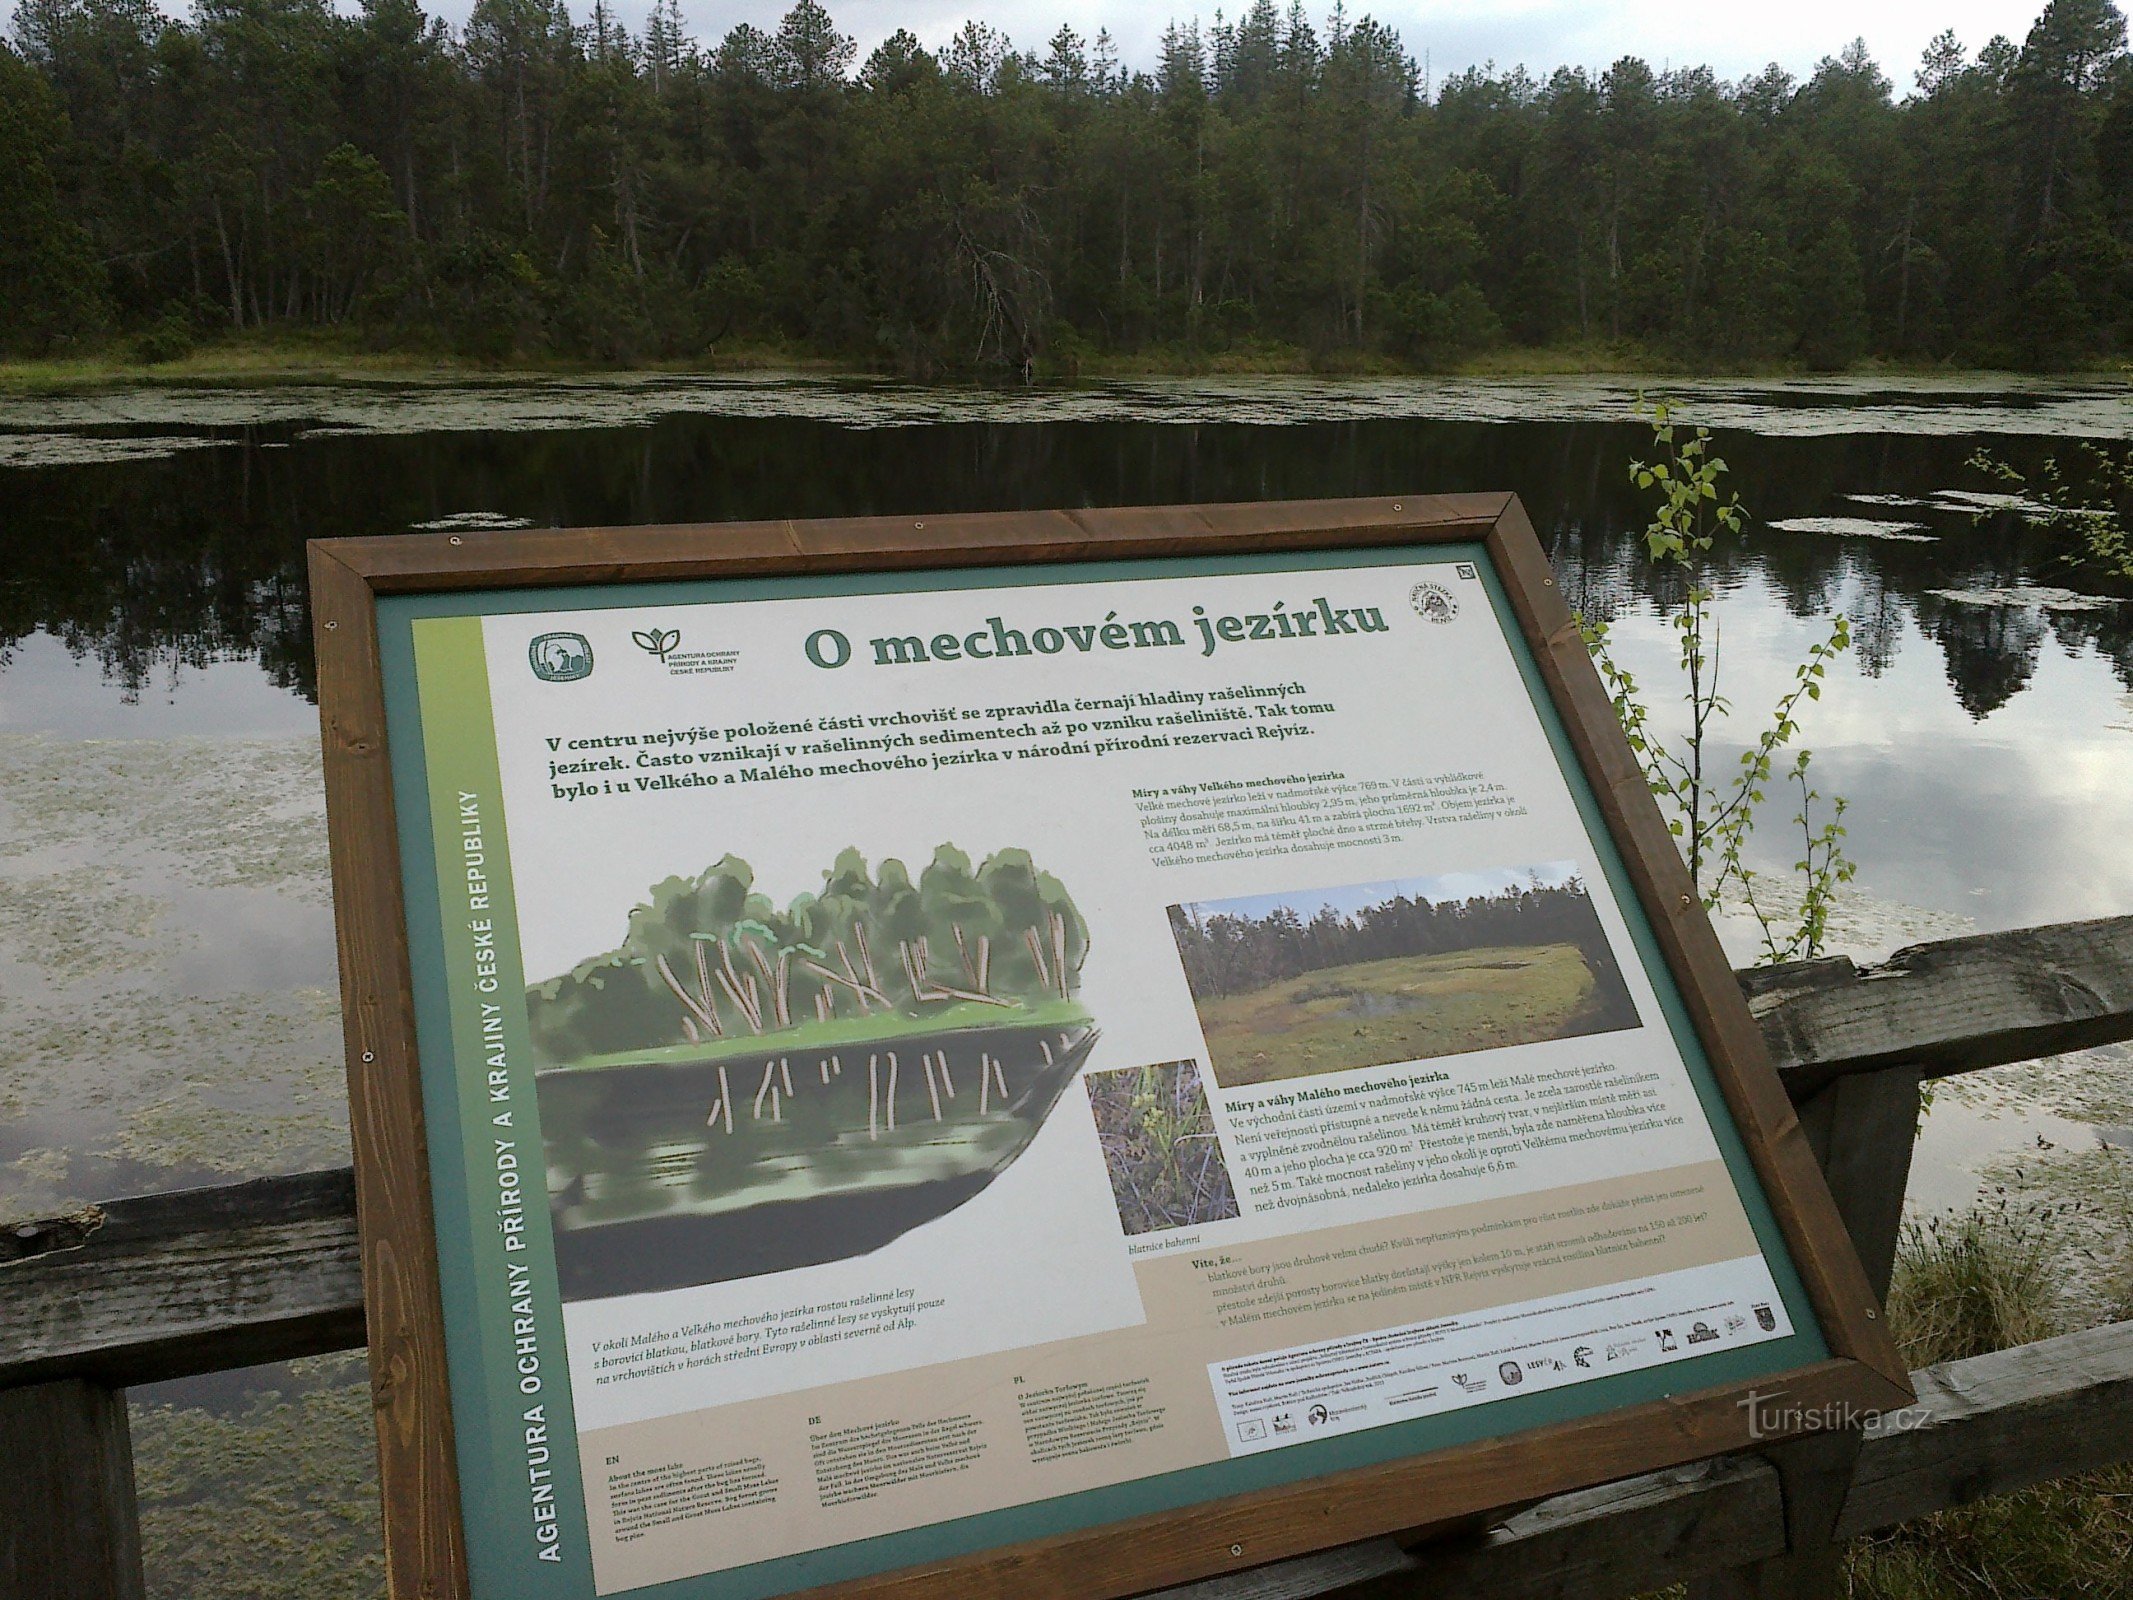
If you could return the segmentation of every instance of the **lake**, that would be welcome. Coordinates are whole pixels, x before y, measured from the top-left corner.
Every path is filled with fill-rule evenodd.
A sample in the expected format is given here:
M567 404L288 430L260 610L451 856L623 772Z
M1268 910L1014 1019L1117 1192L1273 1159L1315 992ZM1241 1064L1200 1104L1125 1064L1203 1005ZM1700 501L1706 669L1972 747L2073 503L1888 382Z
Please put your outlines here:
M1509 489L1520 493L1573 603L1612 623L1619 656L1658 697L1670 693L1666 588L1641 555L1647 505L1625 468L1651 446L1629 383L1594 380L1168 380L1005 391L927 389L814 377L629 377L469 384L158 388L0 402L0 1211L21 1215L83 1198L347 1160L302 547L309 537L506 527ZM1844 795L1857 878L1833 925L1834 947L1865 959L1922 939L2133 910L2133 603L2070 592L2058 536L2032 527L1967 460L1984 443L2026 469L2073 438L2133 439L2133 400L2124 384L1954 379L1673 383L1684 419L1709 425L1754 523L1716 555L1725 683L1745 722L1773 700L1832 612L1850 616L1856 643L1803 723L1821 792ZM1944 1088L1921 1135L1913 1204L1947 1207L2133 1124L2133 1052L2107 1049ZM206 1449L192 1405L162 1406L144 1422L143 1455L182 1490L186 1448ZM337 1405L346 1375L278 1380L281 1409ZM183 1396L261 1425L257 1387L207 1384ZM1791 806L1775 797L1757 850L1771 869L1792 861ZM1733 917L1723 927L1738 960L1754 958L1749 929ZM364 1533L315 1529L322 1549Z

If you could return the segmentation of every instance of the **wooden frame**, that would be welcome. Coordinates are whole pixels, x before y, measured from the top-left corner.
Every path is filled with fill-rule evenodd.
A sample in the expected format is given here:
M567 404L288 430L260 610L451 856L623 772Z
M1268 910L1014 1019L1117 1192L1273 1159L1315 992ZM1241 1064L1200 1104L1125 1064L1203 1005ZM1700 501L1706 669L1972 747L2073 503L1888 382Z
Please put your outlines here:
M1861 1415L1908 1402L1908 1379L1805 1137L1517 498L1499 494L1273 503L314 540L310 565L368 1335L377 1418L389 1588L395 1600L468 1594L432 1206L376 614L378 596L412 593L1482 542L1491 557L1722 1089L1833 1355L1755 1387L1767 1404ZM1749 1445L1745 1384L1734 1384L1253 1493L836 1585L819 1593L892 1598L930 1593L1120 1596L1385 1533L1451 1524L1538 1497Z

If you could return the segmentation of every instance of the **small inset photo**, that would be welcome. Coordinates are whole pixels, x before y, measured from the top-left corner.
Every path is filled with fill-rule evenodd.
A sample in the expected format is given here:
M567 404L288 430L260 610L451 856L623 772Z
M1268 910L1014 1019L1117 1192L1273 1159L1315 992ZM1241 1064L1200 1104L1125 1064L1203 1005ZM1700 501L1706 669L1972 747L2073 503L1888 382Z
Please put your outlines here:
M1640 1017L1575 862L1556 862L1171 906L1168 914L1219 1087L1231 1088L1501 1047L1636 1028Z
M1187 1060L1083 1074L1121 1225L1128 1236L1238 1217L1240 1209L1214 1126L1210 1107L1197 1063Z

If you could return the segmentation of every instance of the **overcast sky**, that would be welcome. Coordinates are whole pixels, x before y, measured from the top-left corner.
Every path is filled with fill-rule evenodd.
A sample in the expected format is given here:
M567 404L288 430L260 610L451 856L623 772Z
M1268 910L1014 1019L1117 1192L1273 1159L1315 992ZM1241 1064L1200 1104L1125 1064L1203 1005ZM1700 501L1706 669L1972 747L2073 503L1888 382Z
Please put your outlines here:
M1601 68L1624 54L1638 54L1656 66L1702 64L1733 80L1774 61L1800 76L1859 35L1902 94L1912 88L1912 74L1930 37L1951 27L1972 54L1997 32L2021 42L2044 0L1780 0L1776 3L1694 6L1659 0L1350 0L1350 14L1371 14L1397 28L1418 63L1427 54L1433 80L1480 63L1524 64L1539 77L1563 64ZM1214 19L1214 4L1121 3L1115 0L839 0L826 0L839 27L857 38L862 55L897 27L907 27L929 46L941 45L967 17L978 16L1006 32L1018 48L1037 48L1065 21L1089 38L1107 26L1129 66L1152 66L1158 38L1170 17ZM740 20L770 27L792 0L681 0L691 33L708 44ZM617 14L634 29L641 25L646 0L613 0ZM471 0L429 0L455 23L463 20ZM591 0L571 0L573 14L590 11Z

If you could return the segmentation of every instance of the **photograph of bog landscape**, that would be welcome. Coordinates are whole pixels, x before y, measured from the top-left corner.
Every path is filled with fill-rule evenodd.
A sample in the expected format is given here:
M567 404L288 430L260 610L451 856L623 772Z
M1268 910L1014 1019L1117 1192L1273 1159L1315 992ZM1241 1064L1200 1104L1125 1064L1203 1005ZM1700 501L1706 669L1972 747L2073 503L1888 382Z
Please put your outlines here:
M1219 1086L1230 1088L1501 1047L1636 1028L1640 1019L1575 862L1560 862L1171 906L1169 919Z
M896 858L871 869L856 848L841 852L815 887L781 904L757 888L749 864L729 854L695 875L665 879L632 911L622 942L527 990L558 1271L565 1300L597 1298L741 1278L867 1253L972 1199L1025 1150L1087 1057L1097 1033L1077 997L1089 933L1064 886L1020 849L999 849L979 863L945 843L915 879Z

